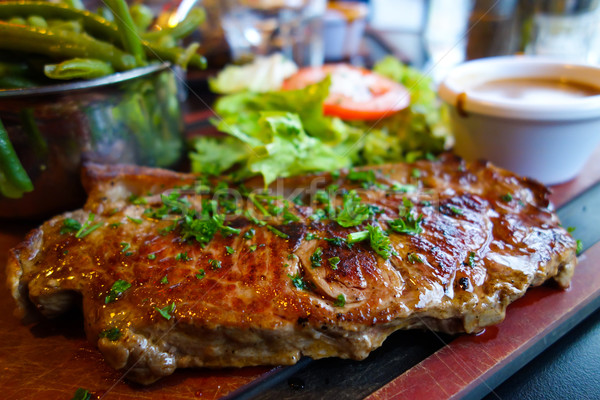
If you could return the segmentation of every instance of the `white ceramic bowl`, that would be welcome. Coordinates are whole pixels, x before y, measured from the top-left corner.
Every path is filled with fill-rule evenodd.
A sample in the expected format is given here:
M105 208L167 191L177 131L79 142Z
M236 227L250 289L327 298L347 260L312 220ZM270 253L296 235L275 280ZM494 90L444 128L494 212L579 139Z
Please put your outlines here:
M490 81L527 78L569 81L600 89L600 67L565 63L557 60L520 56L486 58L468 62L456 67L448 74L439 87L439 96L449 105L452 124L456 140L455 149L456 153L467 160L486 159L497 165L550 185L567 181L575 177L600 142L600 94L557 101L546 101L491 97L477 90L478 86Z

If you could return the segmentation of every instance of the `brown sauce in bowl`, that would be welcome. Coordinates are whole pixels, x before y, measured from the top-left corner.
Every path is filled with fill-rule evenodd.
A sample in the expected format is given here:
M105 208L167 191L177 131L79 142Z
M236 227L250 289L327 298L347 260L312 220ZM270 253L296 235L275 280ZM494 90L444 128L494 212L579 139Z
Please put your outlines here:
M571 100L600 95L600 88L578 82L557 79L543 78L512 78L508 79L491 80L475 86L469 90L470 94L476 95L487 98L490 100L507 100L524 103L547 104L565 103Z

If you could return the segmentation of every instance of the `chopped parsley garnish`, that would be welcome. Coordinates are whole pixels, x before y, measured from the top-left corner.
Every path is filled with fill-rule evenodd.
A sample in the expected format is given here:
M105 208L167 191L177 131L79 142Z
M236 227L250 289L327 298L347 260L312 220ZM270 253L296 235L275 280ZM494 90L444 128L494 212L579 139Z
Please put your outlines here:
M203 279L206 275L205 271L204 269L200 269L198 273L195 275L198 280L199 280Z
M155 255L157 254L148 254L147 258L150 260L155 260L157 256Z
M166 274L160 281L161 284L168 284L169 282L168 283L168 278Z
M347 177L350 181L357 182L355 181L362 182L366 188L371 187L375 183L376 179L375 174L373 170L368 170L360 171L352 170L348 173Z
M344 307L346 303L346 299L344 295L343 294L339 294L337 297L335 303L334 301L334 306L339 307Z
M416 179L420 178L421 176L421 171L419 169L415 168L413 168L411 172L411 176Z
M192 259L188 256L188 252L180 252L182 253L178 253L175 258L178 261L188 261Z
M505 202L509 202L513 200L513 196L509 193L507 193L501 196L501 200Z
M121 333L119 329L119 328L114 327L112 328L106 329L101 332L100 331L99 338L106 338L111 341L116 341L121 337Z
M272 215L268 212L268 211L260 202L256 197L257 197L255 193L251 193L248 197L251 201L256 207L263 215L268 217Z
M457 215L463 215L463 211L461 209L451 205L448 206L448 207L451 212Z
M300 218L291 212L290 213L289 208L287 205L284 207L283 214L283 220L284 224L288 224L292 222L297 222L301 219Z
M310 258L312 268L319 267L322 265L322 258L323 252L321 247L317 247L313 254L312 254Z
M409 199L403 197L403 206L399 207L399 218L392 221L388 224L391 229L396 232L401 233L412 235L419 235L422 231L420 224L423 219L423 215L419 215L416 219L412 212L413 204Z
M467 263L470 267L474 267L476 264L475 260L476 254L475 252L469 252L468 258L468 262Z
M329 202L330 198L328 193L327 192L327 191L320 189L321 190L317 190L315 194L315 198L316 202L323 204L327 204Z
M347 238L347 243L352 244L369 239L370 245L373 251L374 251L385 259L387 259L392 255L396 254L391 245L390 239L389 238L385 231L378 226L368 225L366 229L368 230L350 233Z
M78 388L75 392L72 399L70 400L90 400L91 398L91 393L87 390L82 388Z
M120 245L122 246L121 253L125 253L130 249L131 245L129 243L125 242L121 242Z
M413 253L409 253L407 256L407 260L413 264L416 263L424 263L424 262L418 254Z
M367 225L367 229L369 234L370 243L371 247L374 251L385 259L388 259L392 255L393 251L388 235L384 232L380 226Z
M143 220L138 218L134 218L130 216L127 216L128 219L136 224L138 224L138 225L143 223Z
M213 270L220 269L221 269L222 265L221 261L219 260L213 259L209 259L209 264Z
M403 184L395 182L392 186L391 189L393 191L403 193L411 193L416 192L417 188L417 186L412 184Z
M250 252L254 252L257 248L258 247L255 243L254 245L249 246L249 250Z
M292 200L293 203L299 206L304 206L303 200L301 195L296 195Z
M576 253L579 254L582 252L583 248L583 244L581 240L577 239L576 242Z
M318 221L323 220L327 218L327 214L326 214L325 210L321 209L316 209L312 215L309 218L314 221Z
M319 239L319 237L314 233L310 232L306 234L305 239L305 240L310 241L310 240Z
M355 191L351 191L343 195L343 209L337 214L336 222L343 227L350 227L359 225L372 216L372 211L370 207L365 204L362 204L360 196Z
M266 225L266 228L272 232L277 236L284 239L288 239L289 237L289 235L288 235L276 228L271 225Z
M94 225L90 226L94 219L95 219L95 215L94 213L90 213L87 220L80 228L76 233L75 236L77 238L83 238L91 233L103 225L103 222L100 222Z
M134 194L132 194L128 199L129 202L135 205L144 205L148 204L147 200L143 197L138 196Z
M570 226L572 227L567 227L567 232L569 233L573 233L576 229L576 227L574 227Z
M253 238L255 234L255 230L253 228L249 228L243 235L243 238L248 240Z
M171 313L175 310L176 306L174 302L169 305L162 308L155 307L155 310L159 312L161 316L168 320L170 320L172 317Z
M113 284L109 291L107 296L105 298L105 304L107 304L117 300L122 294L132 286L130 283L124 280L116 280Z
M239 234L241 230L224 225L225 215L218 213L218 202L215 200L203 200L201 211L193 209L187 199L181 197L181 193L174 191L166 195L161 195L163 206L149 215L153 218L162 219L169 214L182 215L173 224L166 228L162 228L158 233L167 234L179 227L181 237L184 241L195 240L203 246L209 243L218 231L225 236L233 234Z
M76 220L72 218L67 218L63 220L63 225L60 230L60 234L64 234L70 232L75 232L79 231L80 228L81 230L81 224Z
M332 257L328 259L330 265L333 270L336 270L338 267L338 265L340 262L341 261L339 257L335 256L337 257Z
M343 238L338 237L335 237L331 238L325 238L326 241L336 246L342 246L345 244L347 244L345 239Z
M109 227L115 229L119 227L119 226L123 224L121 222L117 222L109 224Z
M228 255L233 255L235 253L235 249L229 246L225 246L226 251Z
M289 274L287 275L292 281L295 287L301 290L307 290L308 286L299 273L298 273L293 276Z

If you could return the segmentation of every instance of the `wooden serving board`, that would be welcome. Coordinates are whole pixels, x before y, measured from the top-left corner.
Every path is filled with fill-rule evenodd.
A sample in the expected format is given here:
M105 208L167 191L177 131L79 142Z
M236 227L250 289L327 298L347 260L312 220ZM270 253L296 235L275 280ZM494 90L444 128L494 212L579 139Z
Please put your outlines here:
M200 369L180 370L148 388L123 382L121 375L106 365L97 349L87 341L84 334L82 318L77 311L56 320L23 325L12 313L15 306L6 288L0 286L0 398L9 400L70 399L78 387L89 389L99 399L212 399L224 397L245 398L255 395L266 398L280 397L280 392L270 390L271 386L290 374L295 368L273 367L215 370ZM600 259L600 245L596 245L584 253L577 268L571 288L565 292L548 285L533 289L508 308L506 321L488 329L482 335L453 338L431 350L433 354L402 369L398 368L394 375L361 391L359 387L330 385L333 393L345 393L341 398L360 398L370 394L370 399L399 398L441 398L480 397L533 357L600 305L600 274L596 273ZM572 182L554 187L553 201L560 206L600 180L600 149L598 149L580 176ZM5 282L5 265L8 250L24 238L25 234L38 224L0 221L0 281ZM349 376L347 381L363 382L365 375ZM309 392L297 391L298 397L312 397ZM309 372L317 363L303 362ZM359 364L367 369L372 361L368 359ZM404 341L411 335L399 337Z

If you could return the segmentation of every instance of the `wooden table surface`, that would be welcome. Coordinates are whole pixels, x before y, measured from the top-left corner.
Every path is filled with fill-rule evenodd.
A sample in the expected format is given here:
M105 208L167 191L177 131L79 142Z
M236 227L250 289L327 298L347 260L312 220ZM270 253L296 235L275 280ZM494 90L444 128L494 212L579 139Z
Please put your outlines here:
M123 382L122 376L105 364L100 353L85 338L81 316L76 311L53 321L24 324L12 315L14 305L6 288L0 287L0 386L2 399L36 400L70 399L77 388L82 387L88 389L101 399L213 399L222 397L255 382L278 374L282 368L275 367L211 370L206 369L180 370L148 388ZM371 395L371 399L404 398L427 394L428 398L460 397L486 381L487 376L521 353L537 339L552 332L561 321L555 310L559 309L565 318L597 297L600 290L600 279L595 272L600 256L600 246L595 246L585 253L575 274L573 287L565 292L548 286L535 289L509 308L506 322L489 329L482 337L461 336L416 366L390 382ZM553 201L559 206L600 180L600 149L598 149L578 178L568 183L554 187ZM5 282L5 264L8 250L23 239L24 235L38 224L0 221L0 281Z

